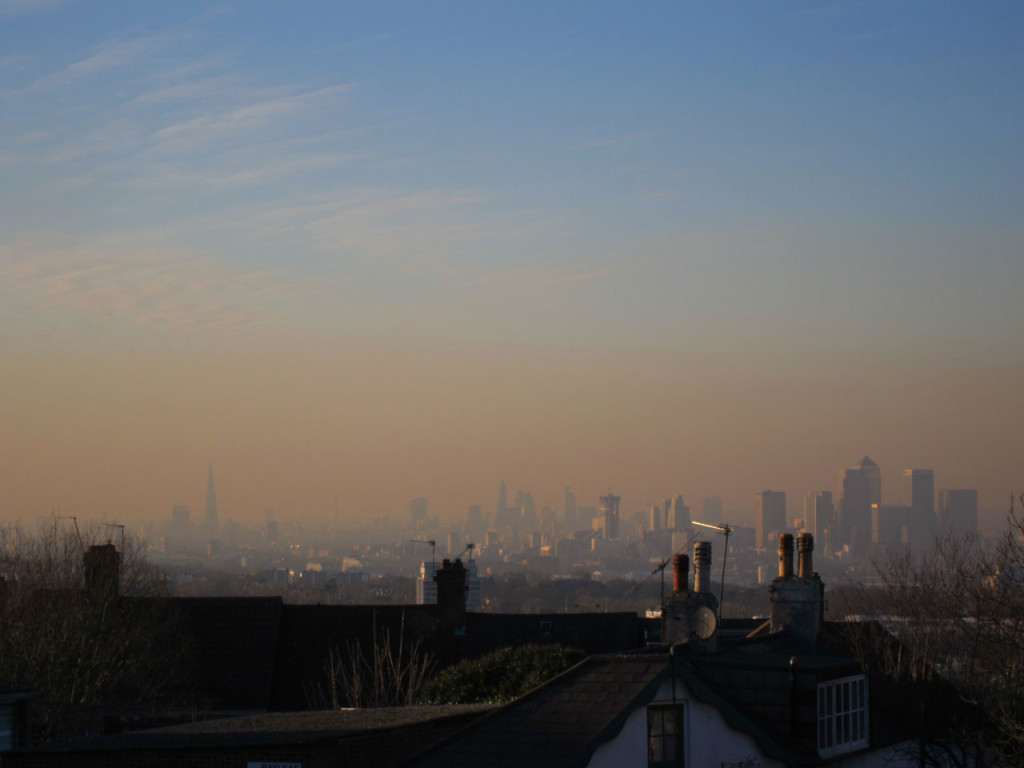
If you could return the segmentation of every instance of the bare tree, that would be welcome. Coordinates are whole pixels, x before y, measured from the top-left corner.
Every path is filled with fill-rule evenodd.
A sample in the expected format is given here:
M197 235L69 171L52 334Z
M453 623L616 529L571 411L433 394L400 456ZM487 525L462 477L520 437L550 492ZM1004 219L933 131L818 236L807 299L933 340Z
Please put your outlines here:
M849 625L847 634L854 648L868 668L890 683L887 694L918 733L918 758L920 765L1024 765L1024 584L1024 497L1011 501L1006 530L994 545L987 546L976 536L942 538L927 556L915 559L906 554L878 565L880 585L862 586L847 594L845 611L874 618L874 625Z
M74 713L84 705L97 706L155 705L170 700L179 665L174 662L186 651L162 602L155 599L164 593L161 574L145 560L143 543L130 535L103 549L116 555L110 582L102 590L88 585L84 560L91 546L104 540L102 528L79 531L54 520L37 535L30 535L15 526L0 530L0 681L32 688L39 692L33 725L36 739L45 740L74 734Z
M402 706L412 704L433 667L433 661L418 639L412 639L406 628L404 612L397 636L393 637L389 629L377 627L375 619L372 629L373 644L367 649L358 641L347 643L343 650L336 646L331 647L324 662L324 682L311 688L307 697L314 708L371 707Z

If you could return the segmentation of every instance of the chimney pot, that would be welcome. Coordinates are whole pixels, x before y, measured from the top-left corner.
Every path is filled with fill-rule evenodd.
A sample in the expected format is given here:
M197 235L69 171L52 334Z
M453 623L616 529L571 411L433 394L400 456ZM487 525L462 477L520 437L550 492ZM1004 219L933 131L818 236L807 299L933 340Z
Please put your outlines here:
M793 576L793 536L790 534L781 534L779 538L779 578L787 578Z
M683 592L688 591L689 556L685 554L675 554L673 557L673 592Z
M695 546L694 556L695 572L695 580L694 591L699 593L702 592L710 592L711 588L710 576L711 560L711 542L697 542Z
M805 532L800 534L797 538L798 560L798 576L802 579L807 579L813 577L813 535Z

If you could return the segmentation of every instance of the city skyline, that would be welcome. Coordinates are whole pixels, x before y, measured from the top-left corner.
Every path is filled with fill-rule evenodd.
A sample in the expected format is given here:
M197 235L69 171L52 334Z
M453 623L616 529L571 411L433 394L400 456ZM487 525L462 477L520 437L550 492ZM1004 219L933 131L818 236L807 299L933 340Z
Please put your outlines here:
M841 472L866 453L882 467L884 502L906 468L933 469L935 489L977 489L983 509L999 508L1022 489L1014 415L1024 413L1023 306L1016 287L1024 283L1024 152L1021 145L1024 9L1013 3L940 7L925 3L770 3L731 9L696 4L595 6L327 3L88 4L71 0L0 0L5 40L0 69L0 522L31 521L56 509L90 519L165 517L183 503L201 520L206 467L215 470L217 518L258 521L269 506L284 516L408 516L410 499L428 497L432 514L458 516L474 503L490 511L498 480L534 495L536 513L561 508L567 484L585 507L610 491L622 498L624 516L682 493L696 518L703 497L721 496L723 510L748 509L766 488L785 491L791 515L808 492L837 491Z

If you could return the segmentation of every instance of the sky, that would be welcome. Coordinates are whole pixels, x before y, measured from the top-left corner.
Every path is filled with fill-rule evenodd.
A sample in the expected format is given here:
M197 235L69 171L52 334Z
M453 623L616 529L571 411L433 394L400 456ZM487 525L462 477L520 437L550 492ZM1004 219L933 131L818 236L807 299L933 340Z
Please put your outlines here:
M1006 508L1010 493L1024 491L1019 430L1024 410L1024 7L1018 3L852 2L259 2L0 0L0 521L29 521L53 511L104 520L169 517L173 503L203 509L207 468L214 467L221 517L256 522L272 507L280 519L404 517L411 497L428 496L431 514L460 518L471 503L493 511L499 480L559 510L568 484L583 505L612 489L631 511L680 493L697 509L703 496L720 494L728 511L750 509L759 490L785 490L793 513L807 491L836 490L841 471L868 455L882 467L883 502L898 503L902 468L934 468L937 488L978 488L983 508Z

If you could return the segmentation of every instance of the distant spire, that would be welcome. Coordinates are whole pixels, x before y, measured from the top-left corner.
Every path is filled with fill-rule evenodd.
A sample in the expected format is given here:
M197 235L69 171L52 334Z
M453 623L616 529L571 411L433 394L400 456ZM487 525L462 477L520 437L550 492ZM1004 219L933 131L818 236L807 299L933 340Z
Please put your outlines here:
M214 536L218 531L219 526L216 494L213 475L212 465L210 465L208 471L208 476L205 511L205 523L209 533Z

